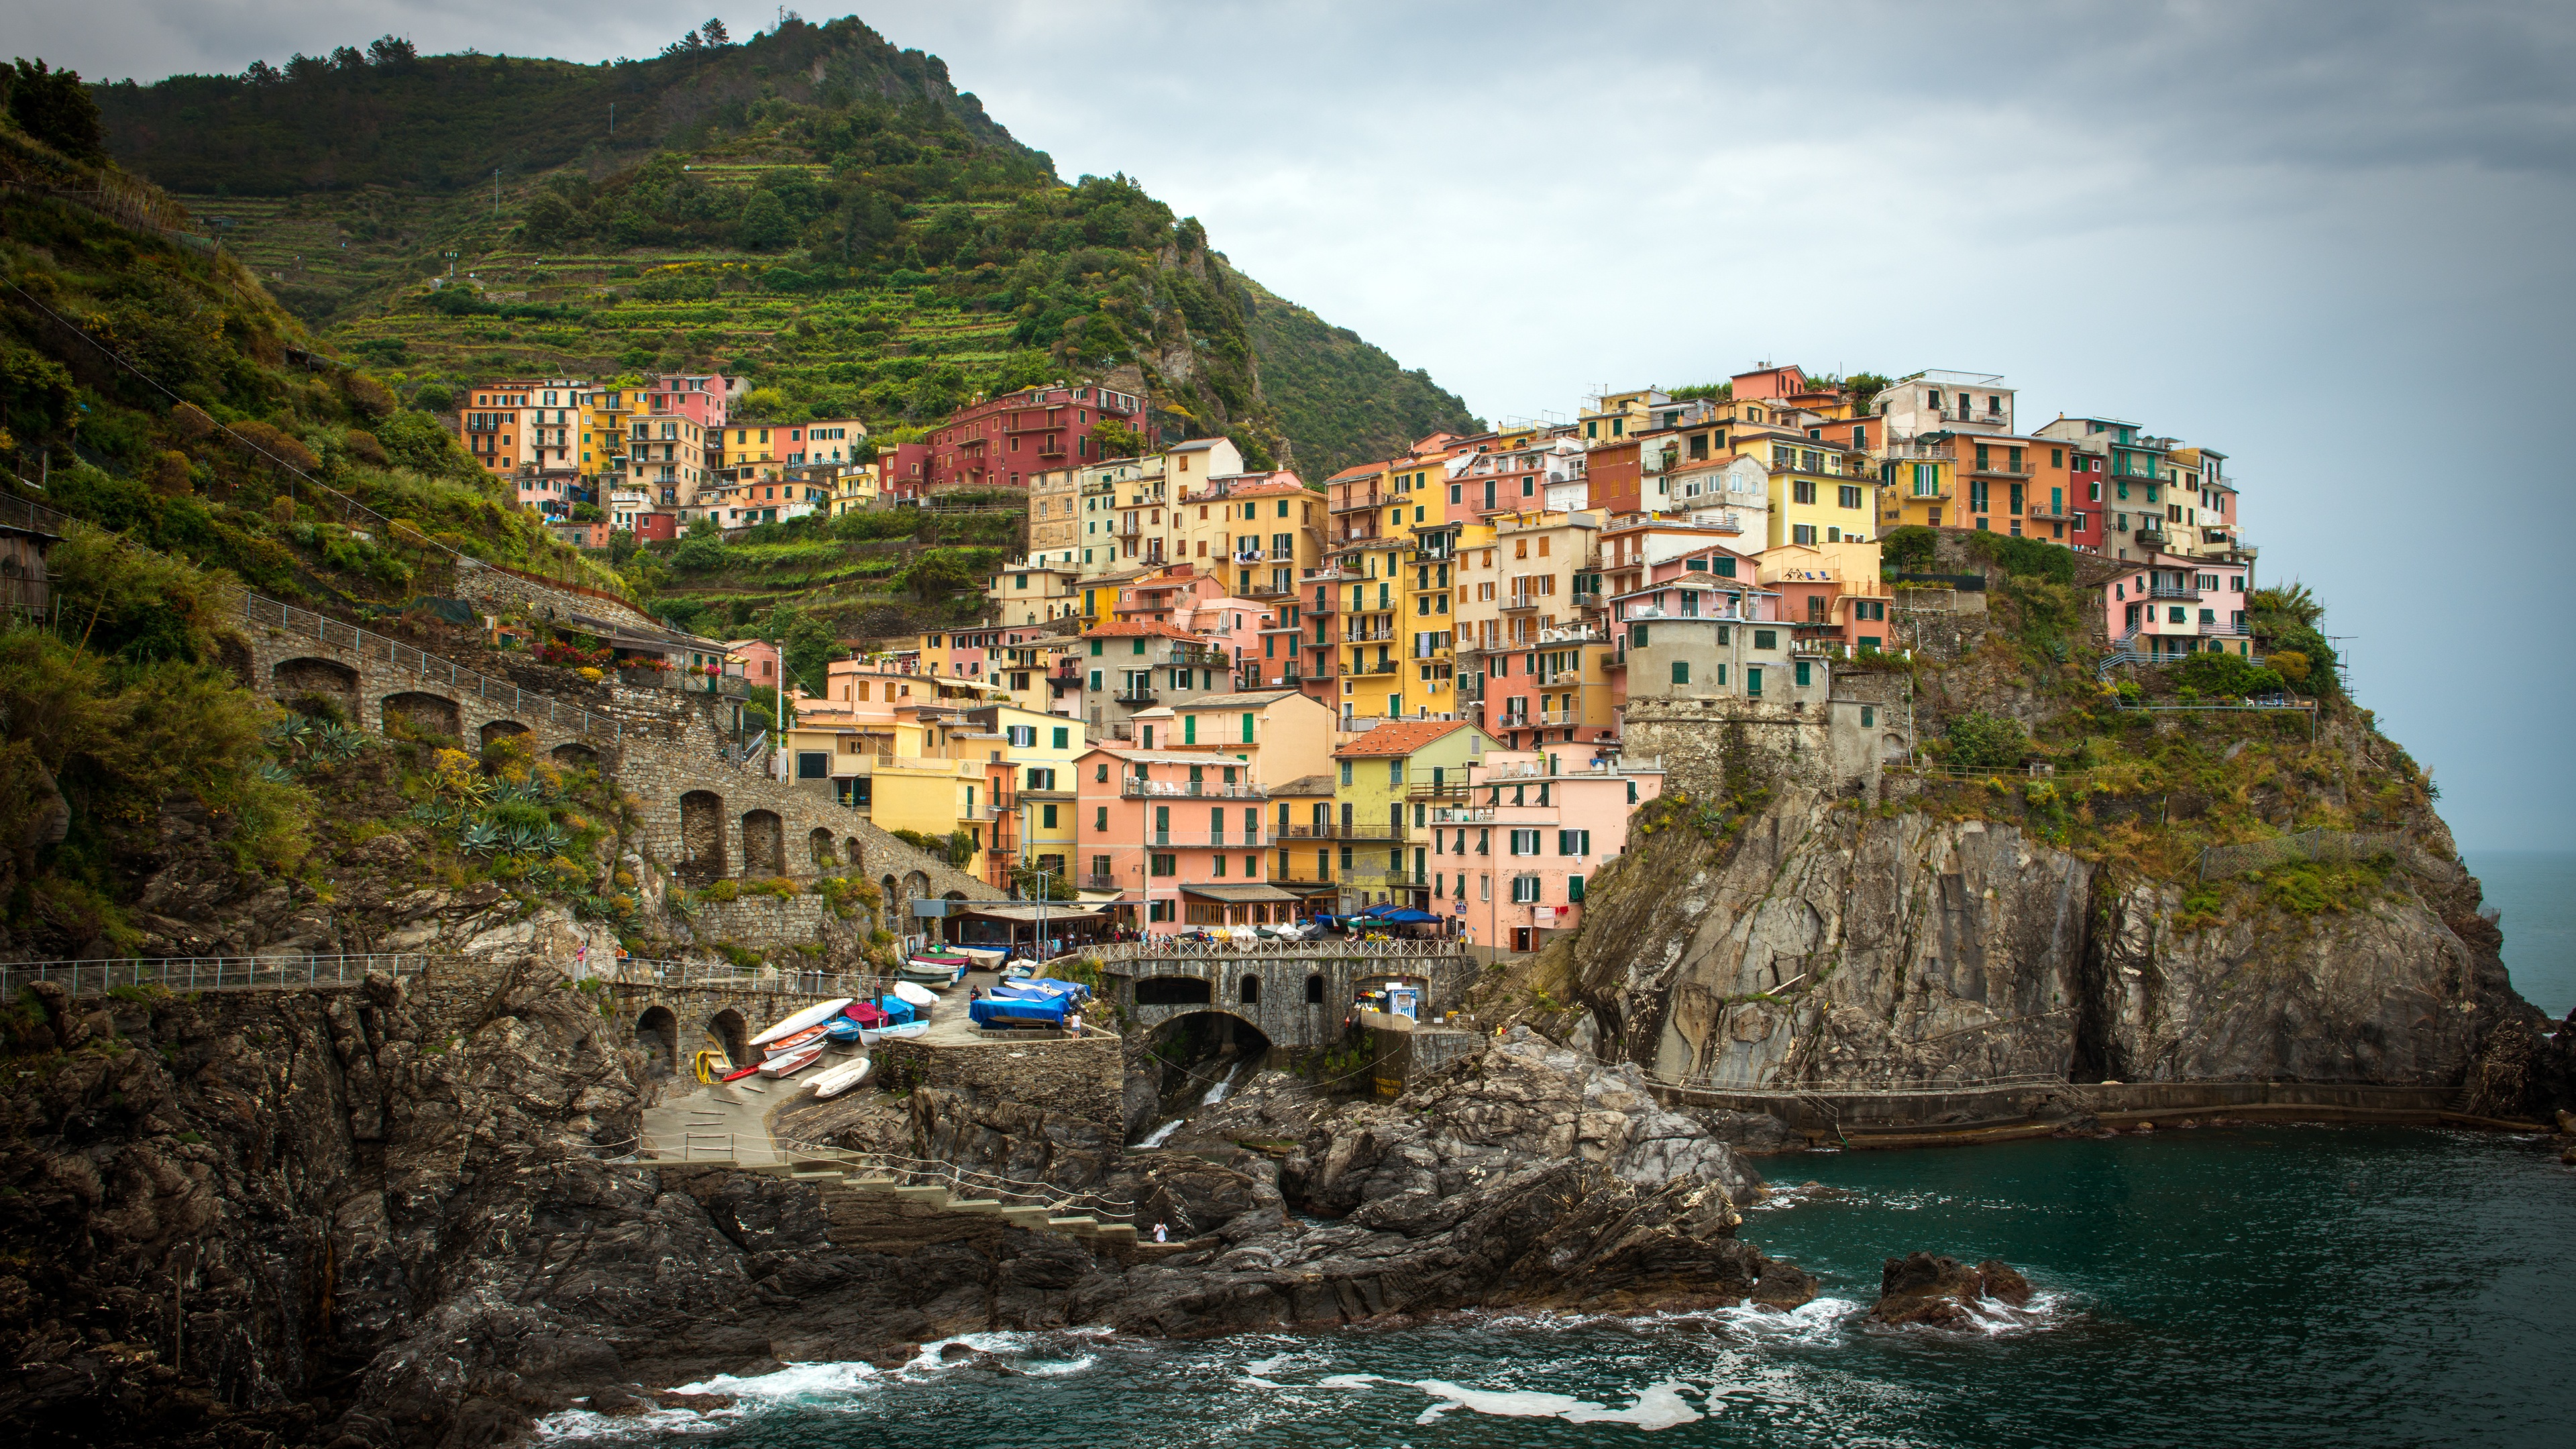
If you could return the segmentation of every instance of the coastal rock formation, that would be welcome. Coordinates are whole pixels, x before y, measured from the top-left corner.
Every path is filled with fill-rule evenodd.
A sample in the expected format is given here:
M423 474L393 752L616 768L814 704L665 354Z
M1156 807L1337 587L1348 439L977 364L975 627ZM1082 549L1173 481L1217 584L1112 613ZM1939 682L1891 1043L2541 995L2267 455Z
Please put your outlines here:
M2121 882L2105 867L2042 842L2013 822L1858 809L1851 801L1793 788L1722 841L1683 826L1644 836L1593 881L1582 933L1499 990L1535 983L1581 1005L1582 1016L1545 1023L1550 1033L1672 1078L1738 1085L1912 1084L2007 1079L2164 1081L2268 1078L2457 1085L2491 1032L2535 1014L2510 991L2491 926L2476 916L2476 887L2442 839L2420 842L2365 899L2300 916L2249 903L2229 914L2196 916L2181 887Z
M1987 1259L1971 1267L1952 1259L1918 1251L1903 1257L1885 1260L1880 1295L1867 1316L1873 1321L1891 1326L1918 1325L1956 1329L1974 1327L1997 1306L2026 1307L2033 1293L2025 1276L1999 1260Z
M1307 1133L1281 1153L1122 1155L1043 1111L936 1089L840 1108L836 1134L1123 1186L1185 1241L1135 1251L810 1181L625 1161L652 1090L642 1057L588 994L529 960L470 1011L415 1000L387 978L356 989L84 1001L41 988L9 1022L20 1072L0 1086L0 1224L13 1248L0 1270L0 1435L13 1444L338 1444L341 1449L486 1445L570 1406L627 1414L671 1385L798 1360L899 1359L939 1335L1099 1323L1145 1333L1325 1323L1480 1306L1664 1307L1716 1301L1805 1302L1814 1281L1733 1236L1759 1181L1728 1146L1642 1096L1633 1077L1521 1032L1392 1105L1309 1104ZM1275 1084L1252 1095L1284 1112L1295 1093Z

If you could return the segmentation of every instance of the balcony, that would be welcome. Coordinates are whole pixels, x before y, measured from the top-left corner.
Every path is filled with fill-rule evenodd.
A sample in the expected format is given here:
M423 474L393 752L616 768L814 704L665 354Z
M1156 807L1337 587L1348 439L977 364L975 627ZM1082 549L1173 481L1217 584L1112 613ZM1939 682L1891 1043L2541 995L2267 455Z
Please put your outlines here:
M1542 726L1580 726L1583 722L1581 710L1550 709L1541 711L1536 718Z
M1357 669L1350 672L1357 674L1379 675L1397 673L1401 663L1392 659L1375 663L1363 670Z
M1214 849L1259 848L1264 845L1266 832L1259 830L1246 831L1210 831L1197 833L1173 831L1147 831L1150 845L1156 848L1210 848Z
M1120 795L1125 798L1165 798L1176 797L1259 800L1268 798L1267 788L1253 784L1226 784L1219 782L1170 781L1146 779L1130 775L1120 778Z
M2197 601L2202 595L2199 589L2191 586L2156 583L2149 586L2148 597L2152 599L2164 599Z
M1578 643L1606 641L1607 633L1602 628L1589 624L1575 624L1551 628L1543 628L1537 633L1540 644Z
M1118 694L1114 696L1117 703L1127 706L1141 708L1155 706L1158 702L1159 696L1155 691L1148 689L1137 689L1122 685Z
M1461 779L1444 779L1439 781L1413 784L1408 787L1407 798L1414 800L1463 799L1476 787Z
M1396 838L1394 828L1389 826L1367 826L1327 823L1322 825L1308 824L1292 825L1278 828L1273 832L1275 841L1308 840L1385 841Z
M1383 497L1375 492L1362 497L1352 497L1342 501L1331 503L1329 511L1335 513L1352 512L1389 505L1392 501L1392 495Z
M1116 876L1101 874L1087 874L1079 878L1079 889L1094 891L1114 891L1123 889Z
M1452 805L1435 807L1428 812L1428 820L1431 825L1491 825L1497 817L1497 809L1493 806Z
M1285 865L1273 862L1269 879L1271 884L1290 885L1329 885L1335 882L1334 868L1328 864L1319 865L1311 861L1298 861L1293 858Z
M1499 607L1505 611L1515 611L1532 610L1539 608L1548 596L1533 592L1514 591L1499 602Z
M1343 642L1356 643L1379 641L1391 641L1395 636L1395 632L1390 624L1381 624L1376 626L1354 628L1345 633Z
M2135 532L2136 541L2143 546L2152 547L2162 547L2168 542L2168 536L2159 522L2140 527Z

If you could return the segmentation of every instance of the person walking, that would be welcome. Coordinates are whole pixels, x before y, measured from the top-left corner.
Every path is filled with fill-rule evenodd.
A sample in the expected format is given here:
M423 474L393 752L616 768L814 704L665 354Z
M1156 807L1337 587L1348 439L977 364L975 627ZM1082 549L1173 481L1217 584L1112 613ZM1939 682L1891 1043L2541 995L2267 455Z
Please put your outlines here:
M1165 1223L1158 1221L1153 1228L1154 1241L1159 1244L1167 1242L1167 1229Z

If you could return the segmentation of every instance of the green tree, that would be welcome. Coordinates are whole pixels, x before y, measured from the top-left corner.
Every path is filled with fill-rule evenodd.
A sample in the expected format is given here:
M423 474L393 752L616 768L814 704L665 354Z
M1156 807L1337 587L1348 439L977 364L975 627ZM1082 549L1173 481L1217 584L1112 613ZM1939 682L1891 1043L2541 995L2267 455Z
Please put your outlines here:
M918 598L927 601L955 594L978 585L981 580L952 550L934 549L922 554L903 574L904 583Z
M1946 762L1955 766L1975 768L2011 768L2021 764L2028 751L2027 737L2019 723L2004 716L1977 710L1953 720L1945 731Z
M20 57L8 77L7 111L11 120L28 135L75 159L97 162L107 161L104 130L98 107L74 70L51 70L41 58L32 62Z
M795 610L787 619L780 642L787 672L812 696L819 698L826 696L829 664L847 656L833 631L824 620L810 613Z
M792 244L797 236L795 224L785 204L775 192L763 188L754 192L744 206L737 228L737 240L747 249L758 251L776 250Z

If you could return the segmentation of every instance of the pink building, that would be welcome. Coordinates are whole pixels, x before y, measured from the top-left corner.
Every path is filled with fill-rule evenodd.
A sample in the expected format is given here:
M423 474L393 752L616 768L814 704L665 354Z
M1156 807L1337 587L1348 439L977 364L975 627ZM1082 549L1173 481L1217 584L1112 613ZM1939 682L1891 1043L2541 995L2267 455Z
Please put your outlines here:
M1524 953L1542 949L1554 932L1570 932L1580 924L1587 879L1624 850L1629 816L1637 806L1660 795L1664 777L1660 761L1621 762L1616 756L1573 745L1545 752L1491 751L1470 768L1465 799L1435 805L1430 812L1434 888L1430 909L1458 920L1471 943L1500 952Z
M779 673L781 658L778 646L760 639L727 642L727 672L743 679L754 688L774 687L780 683Z
M645 400L644 413L684 417L704 428L711 429L726 427L729 415L729 382L721 374L663 376L650 379L638 395Z
M1197 634L1232 658L1238 678L1258 676L1263 631L1271 628L1277 616L1270 606L1255 600L1220 595L1190 603L1180 610L1175 624Z
M2252 561L2240 559L2195 559L2155 553L2103 587L2111 643L2128 645L2150 659L2172 658L2196 652L2217 651L2252 657L2246 598L2252 584Z

